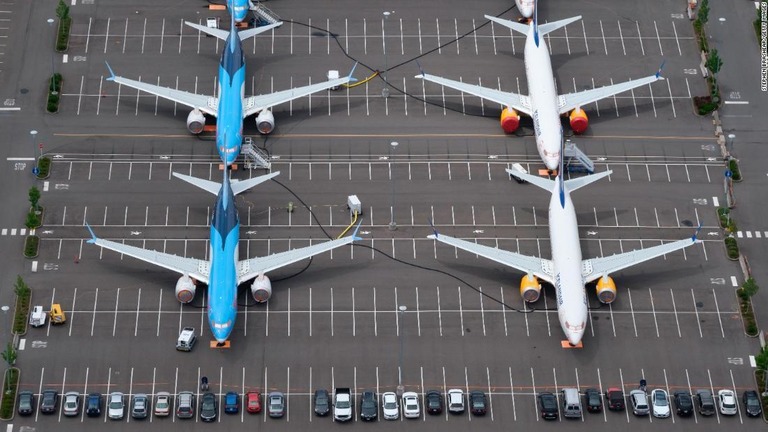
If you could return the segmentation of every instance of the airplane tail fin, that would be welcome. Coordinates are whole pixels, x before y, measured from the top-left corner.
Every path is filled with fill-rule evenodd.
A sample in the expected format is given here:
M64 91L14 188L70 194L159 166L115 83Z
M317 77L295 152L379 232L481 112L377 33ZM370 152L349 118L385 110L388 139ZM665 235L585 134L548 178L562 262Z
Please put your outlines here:
M234 196L273 178L281 173L277 171L266 175L256 177L246 180L231 182L230 187L232 190ZM173 172L173 176L215 195L218 195L222 185L219 183Z

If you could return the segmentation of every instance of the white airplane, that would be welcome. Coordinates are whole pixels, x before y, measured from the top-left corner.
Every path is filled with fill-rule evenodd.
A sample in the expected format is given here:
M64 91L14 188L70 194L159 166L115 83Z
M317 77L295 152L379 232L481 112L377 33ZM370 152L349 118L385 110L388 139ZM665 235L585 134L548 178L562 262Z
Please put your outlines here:
M533 16L534 7L536 6L534 0L515 0L516 7L523 17L529 19Z
M570 23L579 20L581 16L574 17L554 22L538 25L537 18L537 9L534 9L534 21L529 25L485 15L485 18L523 34L527 35L524 51L524 59L529 92L529 96L478 86L423 73L415 77L439 84L498 103L505 107L502 112L500 120L503 130L507 133L512 133L518 128L520 119L518 111L533 117L536 145L541 158L549 170L556 170L560 159L560 148L563 134L559 116L569 113L570 125L575 133L582 133L588 127L588 117L581 107L592 102L663 79L660 75L661 68L656 74L643 78L622 83L569 94L560 95L556 92L549 51L543 36Z
M610 175L611 171L563 181L562 162L556 181L508 169L508 173L552 193L549 205L549 230L552 259L540 258L503 250L435 233L428 237L525 272L520 284L520 293L526 303L538 301L541 288L539 278L555 286L559 322L570 346L579 346L586 328L588 316L588 303L584 284L597 280L596 287L597 298L604 304L611 304L616 298L616 286L610 274L643 262L684 248L698 242L697 237L698 231L690 238L605 257L582 260L576 214L569 192Z

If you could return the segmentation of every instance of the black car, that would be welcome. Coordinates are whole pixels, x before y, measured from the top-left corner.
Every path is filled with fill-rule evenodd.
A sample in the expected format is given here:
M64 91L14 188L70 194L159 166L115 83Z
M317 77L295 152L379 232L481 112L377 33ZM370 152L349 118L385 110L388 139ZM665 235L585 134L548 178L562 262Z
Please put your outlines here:
M469 393L469 403L472 414L477 415L485 415L487 410L487 406L486 395L481 391L473 391Z
M426 409L429 414L438 414L442 413L443 407L443 396L439 391L431 390L426 393L425 400Z
M559 411L558 410L558 405L556 396L552 393L548 392L543 392L538 395L539 402L541 413L542 418L549 420L553 420L558 418Z
M762 412L760 400L757 392L753 390L746 390L743 394L743 402L745 406L745 409L748 416L759 416Z
M625 406L625 398L623 392L620 388L612 387L607 390L605 396L608 405L608 409L614 411L620 411L624 410Z
M687 392L682 390L674 391L673 398L676 412L679 416L683 417L692 415L694 410L693 401L691 395Z
M314 394L314 411L316 415L321 416L326 416L330 411L330 398L327 390L323 389L317 389Z
M376 395L374 391L362 391L360 415L362 419L366 421L370 421L376 419L378 409L376 399Z
M203 395L201 399L200 412L200 416L201 420L208 422L215 421L217 414L217 408L216 397L212 392L208 392Z
M584 391L587 411L593 413L597 413L602 411L602 401L600 393L597 389L589 388Z
M23 391L19 392L18 401L18 406L17 411L19 415L23 416L30 415L34 412L35 404L34 394L29 391Z
M40 412L46 414L51 414L56 412L57 406L57 398L58 392L52 389L44 390L41 396L40 407Z

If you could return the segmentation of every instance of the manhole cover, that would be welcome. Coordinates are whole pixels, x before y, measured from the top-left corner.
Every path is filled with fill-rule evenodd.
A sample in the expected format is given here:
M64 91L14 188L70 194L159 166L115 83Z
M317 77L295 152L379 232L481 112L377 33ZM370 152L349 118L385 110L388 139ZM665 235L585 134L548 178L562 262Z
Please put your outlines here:
M687 227L691 227L693 226L693 222L689 220L683 220L682 219L681 224Z
M20 91L21 94L25 94L29 92L29 90L25 88L22 88Z
M703 306L703 302L698 301L695 303L697 308L702 308Z

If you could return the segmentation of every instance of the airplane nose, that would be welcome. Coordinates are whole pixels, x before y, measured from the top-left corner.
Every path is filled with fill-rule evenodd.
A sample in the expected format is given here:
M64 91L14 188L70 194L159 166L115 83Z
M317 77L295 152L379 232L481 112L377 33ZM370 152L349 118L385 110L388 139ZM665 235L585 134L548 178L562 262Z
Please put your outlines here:
M559 169L559 157L549 157L544 160L546 166L548 170L554 171L558 169Z
M578 345L581 341L583 336L583 332L574 332L572 331L568 333L567 337L570 345L574 346Z

